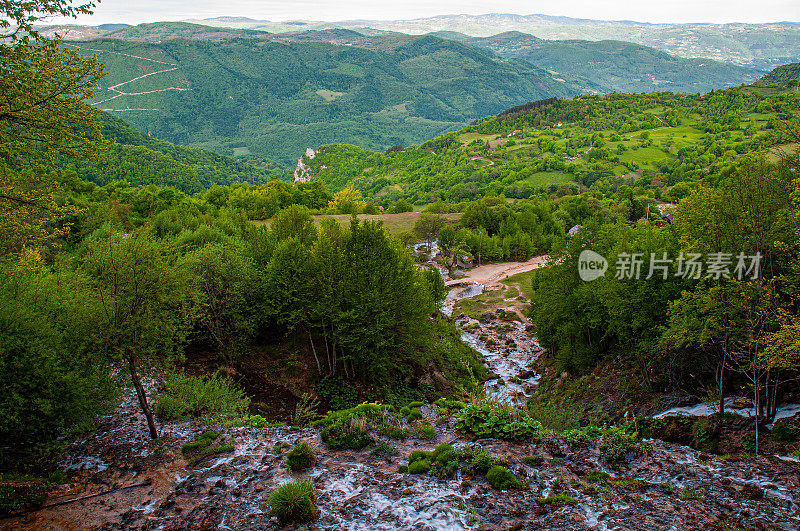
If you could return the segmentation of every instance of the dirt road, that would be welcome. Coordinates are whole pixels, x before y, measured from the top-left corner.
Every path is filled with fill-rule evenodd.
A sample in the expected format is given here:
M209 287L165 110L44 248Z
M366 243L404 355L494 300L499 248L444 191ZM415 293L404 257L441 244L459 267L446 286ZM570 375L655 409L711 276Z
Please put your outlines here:
M497 284L500 281L512 275L536 269L545 265L549 258L547 255L534 257L525 262L513 262L495 263L479 266L467 272L466 277L457 280L453 280L446 282L447 287L462 284L472 284L477 283L487 285Z

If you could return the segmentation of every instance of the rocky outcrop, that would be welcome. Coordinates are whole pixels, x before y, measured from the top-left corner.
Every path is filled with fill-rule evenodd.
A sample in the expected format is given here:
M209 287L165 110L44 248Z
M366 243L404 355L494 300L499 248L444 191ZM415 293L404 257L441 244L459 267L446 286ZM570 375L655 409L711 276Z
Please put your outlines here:
M316 152L311 148L307 148L305 154L299 158L294 174L294 183L303 182L308 182L311 180L310 167L306 163L307 160L313 160L316 156Z

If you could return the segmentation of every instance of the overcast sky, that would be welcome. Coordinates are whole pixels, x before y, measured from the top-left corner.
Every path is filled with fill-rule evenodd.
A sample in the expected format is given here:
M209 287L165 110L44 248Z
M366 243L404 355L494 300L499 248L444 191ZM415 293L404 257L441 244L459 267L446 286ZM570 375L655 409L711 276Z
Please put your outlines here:
M244 16L261 20L315 20L334 21L352 19L410 19L446 14L480 14L489 13L543 14L609 20L632 20L648 22L754 22L800 21L800 0L562 0L558 2L534 0L480 0L403 0L392 2L381 0L266 0L124 0L103 0L96 9L94 16L78 18L77 23L93 25L112 22L136 23L222 16ZM51 23L64 23L64 19L52 19Z

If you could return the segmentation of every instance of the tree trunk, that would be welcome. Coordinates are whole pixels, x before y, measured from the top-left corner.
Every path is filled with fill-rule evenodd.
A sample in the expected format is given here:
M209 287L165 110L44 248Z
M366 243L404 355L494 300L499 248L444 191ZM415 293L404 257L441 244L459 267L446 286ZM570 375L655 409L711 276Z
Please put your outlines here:
M136 370L134 357L131 353L128 357L128 364L133 384L137 394L141 409L146 418L151 439L158 439L158 434L151 410L150 410L144 390Z
M320 363L315 347L310 329L308 329L308 334L312 349L313 354L315 359L318 370L318 373L321 374L321 367Z

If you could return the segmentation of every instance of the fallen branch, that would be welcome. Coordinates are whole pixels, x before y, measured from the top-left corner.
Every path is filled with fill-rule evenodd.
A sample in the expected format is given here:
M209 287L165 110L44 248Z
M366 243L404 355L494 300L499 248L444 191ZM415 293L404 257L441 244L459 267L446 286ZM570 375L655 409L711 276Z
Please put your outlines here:
M48 508L64 505L113 493L151 485L152 481L149 479L141 483L134 484L109 490L97 493L87 495L72 499L55 502L13 513L3 516L3 518L8 518L34 512Z

